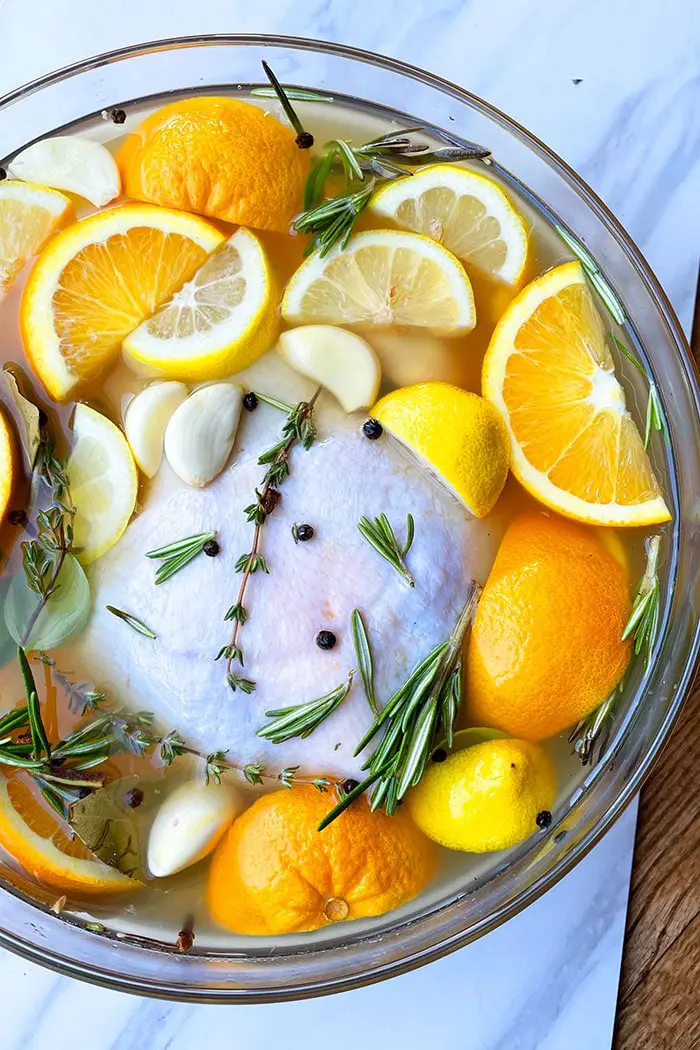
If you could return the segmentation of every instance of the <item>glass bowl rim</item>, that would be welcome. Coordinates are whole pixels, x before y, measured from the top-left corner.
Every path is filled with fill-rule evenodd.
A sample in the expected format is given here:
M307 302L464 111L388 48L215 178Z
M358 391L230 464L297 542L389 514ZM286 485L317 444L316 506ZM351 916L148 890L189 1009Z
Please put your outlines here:
M623 250L662 319L684 369L698 418L700 414L700 388L698 370L681 324L663 288L632 237L605 204L572 167L520 123L474 93L434 73L400 59L337 42L287 35L258 33L242 34L219 33L182 35L140 42L92 55L39 76L0 96L0 114L14 103L77 75L128 59L164 51L213 46L263 46L320 53L369 65L402 76L452 97L491 120L530 149L574 191ZM587 855L620 816L649 775L688 695L700 654L700 620L695 625L682 672L664 719L635 769L611 805L553 866L494 914L483 920L477 931L455 929L439 943L427 943L365 975L347 975L328 983L297 986L288 992L244 989L215 992L136 980L92 964L85 964L0 928L0 945L29 960L61 973L113 989L177 1001L206 1002L276 1002L356 988L368 983L404 973L448 954L497 927L538 899ZM8 886L5 891L36 906L20 889ZM328 944L326 950L335 951L338 945Z

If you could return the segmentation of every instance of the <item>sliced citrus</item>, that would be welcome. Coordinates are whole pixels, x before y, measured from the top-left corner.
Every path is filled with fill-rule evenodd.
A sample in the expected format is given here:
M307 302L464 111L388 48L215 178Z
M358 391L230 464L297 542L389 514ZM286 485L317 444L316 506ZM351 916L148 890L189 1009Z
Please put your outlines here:
M131 197L170 207L196 212L232 223L286 233L295 214L300 210L305 180L310 168L309 151L297 147L294 132L260 107L240 100L225 97L205 96L179 100L156 110L129 135L117 158L122 174L125 193Z
M291 278L282 300L282 315L288 322L341 324L370 323L378 325L400 324L427 327L449 334L466 333L477 323L470 280L460 262L447 250L427 237L399 231L367 231L354 236L344 250L335 249L322 259L318 252L309 257Z
M3 521L11 496L14 479L15 453L14 455L15 444L12 431L4 412L0 409L0 523Z
M372 408L370 414L434 470L466 505L474 516L483 517L494 507L506 482L510 463L509 434L499 414L488 401L476 394L443 382L433 381L391 391Z
M156 375L194 382L228 376L250 365L274 343L277 330L277 301L272 273L262 245L250 231L240 228L206 260L191 280L156 312L125 339L123 346L127 363L140 374Z
M497 183L485 175L449 164L439 164L424 168L409 179L397 179L386 183L373 197L370 207L375 214L392 219L399 225L429 237L442 244L462 261L509 284L516 284L522 276L526 265L528 248L527 229L523 218Z
M23 774L9 777L0 776L0 843L31 876L43 883L65 893L90 894L128 891L140 885L121 873L97 860L77 838L71 838L66 824L45 805Z
M107 418L86 405L78 404L74 414L72 446L67 468L71 497L76 510L74 526L74 541L77 555L82 564L88 564L96 560L116 543L123 533L133 512L137 494L137 473L132 454L126 439L119 429Z
M79 383L96 378L117 356L123 339L194 275L209 253L224 240L224 235L199 217L146 205L127 205L90 216L61 232L44 250L31 272L22 299L20 318L24 346L31 363L50 395L59 400L66 399Z
M579 263L571 262L550 270L527 286L509 305L494 332L483 364L482 383L484 395L497 407L509 427L512 447L512 469L522 484L540 501L567 516L589 523L625 526L649 525L671 518L636 424L626 409L624 391L616 377L604 327Z
M0 299L9 291L15 279L29 258L38 252L53 233L74 218L73 206L68 197L61 193L43 186L12 180L0 182Z

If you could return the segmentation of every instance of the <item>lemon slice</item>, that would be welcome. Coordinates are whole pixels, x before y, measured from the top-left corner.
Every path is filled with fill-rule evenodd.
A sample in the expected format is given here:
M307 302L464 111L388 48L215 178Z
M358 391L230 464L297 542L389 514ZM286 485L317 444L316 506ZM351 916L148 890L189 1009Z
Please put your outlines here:
M12 431L4 412L0 409L0 525L3 520L9 504L14 482L15 468L15 443Z
M493 334L483 363L482 386L484 395L496 406L510 429L513 472L529 492L546 505L576 520L600 525L639 526L664 522L671 518L636 424L626 408L624 391L616 377L605 329L579 262L569 262L551 270L526 286L507 308Z
M8 169L13 177L47 185L58 190L63 190L82 196L96 207L102 207L119 196L121 189L121 179L115 159L104 145L80 136L59 136L36 142L14 158Z
M68 197L54 190L20 181L9 180L0 182L0 299L9 291L15 279L29 258L40 250L51 235L74 217L73 207Z
M129 446L121 431L106 417L84 404L78 404L75 409L71 452L67 466L71 498L76 509L74 536L77 557L83 565L93 562L113 546L123 534L134 510L137 494L137 472Z
M96 213L62 231L47 245L30 272L20 308L20 322L25 351L35 371L52 398L64 401L79 384L100 377L119 355L122 340L195 274L208 255L226 238L215 227L200 217L149 205L129 204Z
M423 168L411 178L393 180L378 190L369 206L375 214L394 220L399 226L416 231L442 244L464 262L491 276L512 285L521 279L526 265L528 248L527 228L525 222L498 184L490 178L465 168L441 164Z
M290 280L282 300L282 316L290 323L352 324L366 322L378 325L400 324L427 327L449 334L465 333L473 329L476 319L473 294L470 282L460 262L445 248L426 237L399 231L369 231L355 235L344 250L335 249L322 259L317 252L304 262Z
M430 466L466 505L474 517L482 517L489 513L497 501L506 482L510 461L509 437L506 427L495 408L482 397L443 382L433 381L395 390L386 395L371 410L370 415Z
M241 228L206 260L191 280L151 317L124 340L123 348L126 361L137 373L193 381L220 378L241 370L251 364L274 343L277 330L276 305L274 283L268 261L260 241L247 229Z

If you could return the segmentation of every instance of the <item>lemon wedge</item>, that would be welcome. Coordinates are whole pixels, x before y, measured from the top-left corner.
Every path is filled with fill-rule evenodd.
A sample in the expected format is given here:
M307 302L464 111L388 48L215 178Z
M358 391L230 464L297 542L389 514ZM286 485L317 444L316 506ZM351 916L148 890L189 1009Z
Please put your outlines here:
M137 471L126 438L114 423L87 405L79 403L75 408L71 450L67 466L71 497L76 510L74 529L74 542L78 559L84 565L93 562L113 546L122 535L133 513L137 495Z
M38 252L55 231L73 219L74 215L72 203L64 194L48 188L19 181L7 180L0 183L0 299L9 291L15 279L30 257Z
M139 374L154 375L195 382L225 377L250 365L274 343L277 330L276 301L273 276L261 242L248 229L240 228L205 261L191 280L155 313L123 341L124 360Z
M381 187L371 201L370 208L376 214L433 239L443 245L461 260L490 276L512 285L521 279L527 262L528 240L526 224L505 193L493 179L465 168L445 164L426 167L408 179L396 179Z
M463 502L475 517L484 517L495 505L506 482L510 463L510 445L508 431L495 408L482 397L444 382L433 381L395 390L386 395L371 410L370 414L433 469Z
M463 334L474 328L476 321L473 293L469 279L459 260L443 247L426 237L400 231L381 230L357 233L344 250L335 249L322 258L317 252L307 259L289 281L282 302L282 315L288 323L404 325L428 327L446 334Z

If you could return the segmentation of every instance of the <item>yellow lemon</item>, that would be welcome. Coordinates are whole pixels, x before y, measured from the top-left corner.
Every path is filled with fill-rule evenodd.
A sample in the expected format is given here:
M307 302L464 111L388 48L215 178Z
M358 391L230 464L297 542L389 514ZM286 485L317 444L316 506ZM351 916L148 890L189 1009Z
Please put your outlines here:
M17 276L29 258L38 252L55 232L74 218L73 206L69 198L57 191L43 186L16 180L8 180L0 183L0 300L10 290Z
M552 808L555 799L556 777L554 765L542 748L529 742L513 739L498 739L477 744L449 755L444 762L432 764L418 785L407 796L408 808L415 823L428 836L448 848L477 853L501 850L515 846L537 831L536 815Z
M392 391L376 404L370 414L428 464L463 501L474 516L483 517L493 508L505 484L510 464L510 444L507 430L499 414L489 402L477 395L444 382L427 382Z

